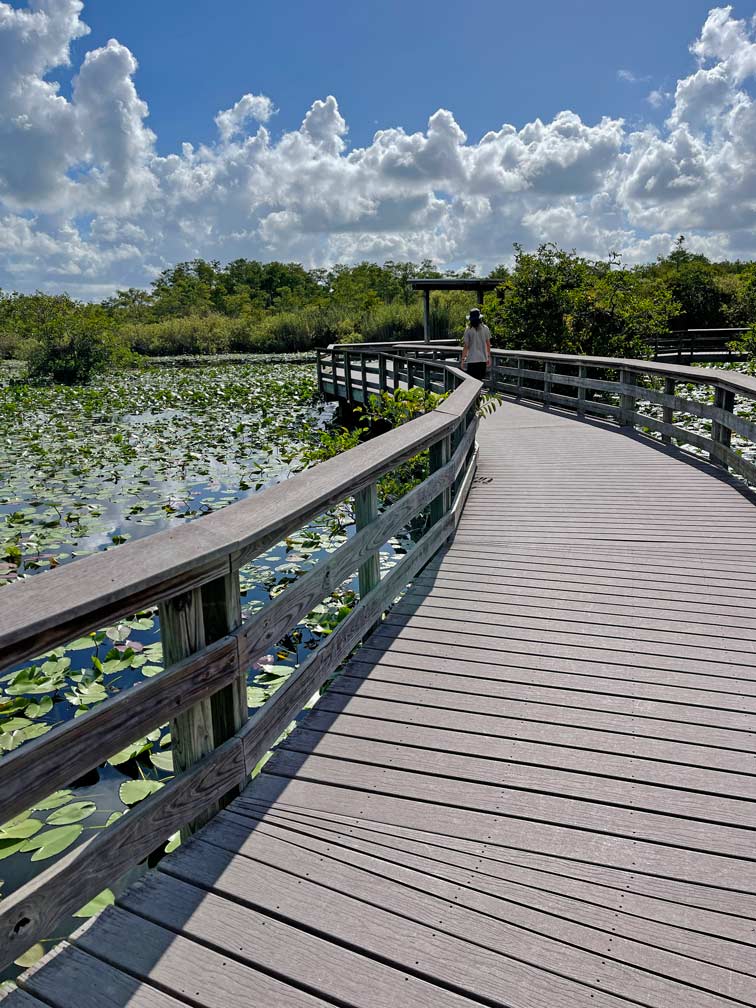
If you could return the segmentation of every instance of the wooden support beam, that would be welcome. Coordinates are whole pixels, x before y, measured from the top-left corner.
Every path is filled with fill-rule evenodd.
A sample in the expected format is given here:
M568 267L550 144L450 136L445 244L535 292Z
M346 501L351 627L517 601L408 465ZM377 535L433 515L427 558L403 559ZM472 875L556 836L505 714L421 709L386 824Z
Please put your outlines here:
M355 525L358 532L365 528L378 518L378 502L377 483L372 483L355 495L354 500ZM369 557L359 568L358 580L360 597L364 598L380 581L380 573L379 556L377 552Z
M634 425L633 420L633 414L635 413L637 397L623 392L620 395L620 406L619 421L621 426L625 427ZM620 370L620 384L625 385L636 385L636 375L632 372L625 370Z
M205 630L201 589L197 588L181 594L161 604L159 608L162 645L165 665L173 665L205 647ZM210 753L215 747L211 698L207 697L176 717L171 724L171 738L174 769L177 775L188 769ZM211 818L219 808L216 804L203 812L196 820L182 828L182 837L190 835Z
M662 409L662 419L664 423L672 425L674 422L674 409L670 406L664 406ZM665 377L664 382L664 391L666 395L675 396L676 381L671 377ZM671 436L666 434L662 434L662 442L669 445L673 442Z
M423 293L423 316L424 338L425 343L430 343L430 291L426 289Z

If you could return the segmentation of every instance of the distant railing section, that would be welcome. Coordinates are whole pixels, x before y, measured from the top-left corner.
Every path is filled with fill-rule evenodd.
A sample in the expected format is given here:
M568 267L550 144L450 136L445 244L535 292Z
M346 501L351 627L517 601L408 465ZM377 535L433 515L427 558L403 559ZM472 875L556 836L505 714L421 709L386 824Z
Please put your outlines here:
M655 336L653 340L654 356L656 360L674 360L678 363L690 363L695 360L739 360L742 355L731 349L730 343L747 330L744 326L731 328L699 329L677 330Z
M26 579L3 589L0 623L0 671L157 603L166 669L0 759L0 823L4 823L166 722L170 722L175 777L108 828L98 832L0 903L0 969L52 932L55 926L156 850L179 828L185 835L206 821L246 783L253 768L454 530L475 470L476 404L482 384L447 364L363 349L358 355L336 350L331 356L330 387L359 401L358 390L390 388L398 382L450 392L436 409L272 487L203 518ZM242 622L239 568L349 497L354 499L356 533L251 617ZM252 664L357 571L360 602L264 706L248 718L245 675ZM378 510L378 479L428 449L431 475L382 512ZM422 538L381 578L378 551L421 512L429 514ZM329 382L323 370L321 388Z
M617 421L620 425L659 435L664 443L691 446L707 455L710 461L743 477L751 484L756 485L756 464L743 454L751 455L756 461L756 423L748 417L756 414L756 378L728 371L655 362L504 350L494 350L492 356L491 387L493 391L573 411L580 415L594 415Z

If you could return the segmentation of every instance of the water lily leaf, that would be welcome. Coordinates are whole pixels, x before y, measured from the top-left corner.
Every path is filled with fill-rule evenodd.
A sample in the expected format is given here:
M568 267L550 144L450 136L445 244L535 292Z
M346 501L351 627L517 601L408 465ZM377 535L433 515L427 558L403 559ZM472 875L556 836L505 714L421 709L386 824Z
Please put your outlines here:
M47 821L48 825L63 825L82 821L96 812L97 808L93 802L87 801L77 801L56 810L48 817Z
M43 717L51 711L53 706L53 700L49 697L45 697L36 703L31 703L26 706L25 712L26 716L35 719L39 717Z
M89 918L94 916L108 906L113 905L115 901L114 893L110 889L105 889L78 911L72 915L77 918Z
M150 761L158 769L168 772L173 772L173 759L170 752L164 753L156 753L152 752L150 755Z
M105 825L107 827L111 825L125 814L123 811L116 811L111 813L106 822Z
M0 829L0 840L28 839L37 833L42 827L42 822L33 818L29 817L28 813L24 813L3 825Z
M92 637L88 636L77 639L77 640L68 645L67 650L72 651L77 651L96 647L96 642Z
M32 861L39 861L57 855L66 849L77 840L83 830L83 825L68 825L46 830L25 841L22 850L27 851L34 851L31 858Z
M165 853L170 853L179 847L181 843L180 831L175 832L177 833L172 834L167 843L165 849Z
M73 796L73 792L69 789L61 790L55 792L47 798L33 806L32 811L46 811L57 808L68 803Z
M158 790L163 786L161 782L150 780L134 780L121 783L119 790L119 795L122 802L127 805L133 805L147 797Z
M21 956L14 961L14 964L23 968L29 968L36 964L45 954L45 950L42 944L39 943L34 945Z

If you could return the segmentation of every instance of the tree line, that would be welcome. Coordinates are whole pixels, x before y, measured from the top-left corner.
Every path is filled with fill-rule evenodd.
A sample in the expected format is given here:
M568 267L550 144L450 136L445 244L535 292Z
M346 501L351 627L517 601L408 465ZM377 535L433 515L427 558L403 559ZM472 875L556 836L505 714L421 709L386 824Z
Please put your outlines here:
M0 358L28 359L32 374L68 381L80 380L112 363L124 364L139 357L236 352L290 352L346 342L417 339L422 337L422 303L408 282L415 277L474 277L475 267L439 273L430 261L341 264L328 269L307 269L299 264L238 259L225 265L198 259L164 270L147 289L120 290L100 303L81 303L64 294L0 292ZM546 243L530 253L517 244L512 267L498 266L488 275L501 281L496 290L486 295L484 310L495 345L523 349L616 356L648 357L654 336L674 329L756 326L756 262L715 262L688 250L681 236L667 255L650 264L625 268L617 255L595 261ZM431 336L460 335L471 303L469 293L446 291L431 296Z

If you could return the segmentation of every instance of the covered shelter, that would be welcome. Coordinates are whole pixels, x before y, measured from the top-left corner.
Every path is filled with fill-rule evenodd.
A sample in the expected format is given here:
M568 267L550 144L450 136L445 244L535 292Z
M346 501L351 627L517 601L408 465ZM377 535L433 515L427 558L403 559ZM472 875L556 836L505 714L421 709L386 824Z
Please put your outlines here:
M423 324L424 330L424 339L426 343L430 342L430 292L436 290L459 290L475 292L477 296L477 304L482 305L484 292L492 290L502 283L502 278L446 278L418 278L410 279L409 283L412 288L423 292L424 304Z

